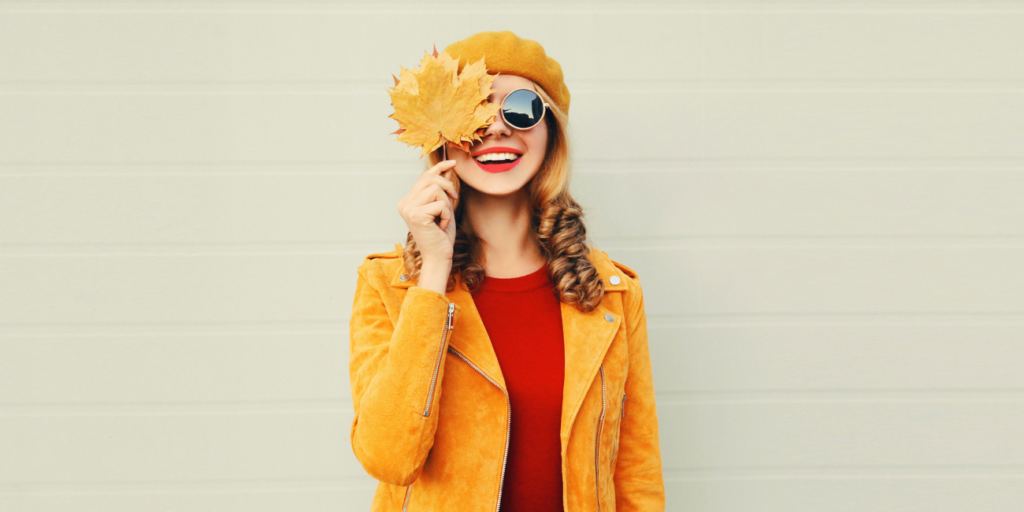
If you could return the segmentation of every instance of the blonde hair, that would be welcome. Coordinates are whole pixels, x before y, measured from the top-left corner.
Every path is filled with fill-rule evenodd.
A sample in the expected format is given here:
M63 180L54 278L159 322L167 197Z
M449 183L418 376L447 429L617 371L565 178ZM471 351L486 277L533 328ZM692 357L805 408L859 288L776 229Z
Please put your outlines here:
M587 258L589 251L581 206L570 196L569 185L571 179L567 115L538 84L537 89L540 96L550 107L545 119L548 129L547 149L539 170L528 184L531 204L530 233L548 264L549 277L554 285L555 297L561 302L574 305L582 311L589 312L599 304L604 292L604 285L594 266ZM485 269L478 263L480 254L478 239L466 218L463 205L455 200L456 238L454 242L452 266L445 291L454 291L456 275L461 275L462 280L471 292L479 289L485 277ZM423 260L410 231L403 252L404 266L411 279L418 279ZM442 161L442 148L429 153L426 169ZM461 181L455 172L450 175L457 191L461 191Z

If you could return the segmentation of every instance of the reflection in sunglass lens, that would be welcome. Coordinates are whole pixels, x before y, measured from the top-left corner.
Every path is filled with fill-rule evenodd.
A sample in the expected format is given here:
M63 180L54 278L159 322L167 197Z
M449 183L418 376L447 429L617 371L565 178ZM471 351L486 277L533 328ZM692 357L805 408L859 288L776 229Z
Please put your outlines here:
M505 98L502 108L505 122L519 129L527 129L537 124L544 112L543 100L535 93L528 90L522 89L513 92Z

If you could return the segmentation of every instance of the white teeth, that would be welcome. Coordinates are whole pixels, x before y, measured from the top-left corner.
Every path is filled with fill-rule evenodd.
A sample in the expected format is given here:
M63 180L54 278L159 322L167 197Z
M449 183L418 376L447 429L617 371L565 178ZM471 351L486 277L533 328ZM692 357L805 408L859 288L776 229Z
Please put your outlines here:
M491 161L512 160L518 159L520 155L513 153L507 152L505 153L489 153L477 156L475 158L477 161L482 163Z

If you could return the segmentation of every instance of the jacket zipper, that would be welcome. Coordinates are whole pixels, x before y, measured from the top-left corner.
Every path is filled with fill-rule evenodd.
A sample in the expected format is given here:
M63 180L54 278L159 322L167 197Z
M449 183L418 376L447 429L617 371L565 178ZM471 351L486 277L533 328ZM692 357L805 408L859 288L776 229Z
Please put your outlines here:
M453 319L455 303L450 301L448 308L448 312L441 339L440 344L431 382L423 415L425 417L429 415L432 404L432 398L434 393L439 367L443 353L444 346L448 333L453 327L452 323Z
M617 446L619 442L619 438L621 434L621 423L625 415L625 411L624 407L626 398L626 395L624 391L621 403L621 409L618 432L616 438L615 444L613 448L612 457L612 461L614 461L617 450Z
M603 364L599 366L601 379L602 391L602 408L597 433L597 439L595 449L595 485L597 496L597 506L598 512L600 512L600 493L599 464L600 440L601 432L604 420L606 406L605 393L605 381L603 369Z
M510 399L507 392L473 363L449 345L448 351L452 353L464 361L505 394L508 408L506 431L506 442L502 465L501 479L499 489L496 511L500 510L502 492L503 490L504 476L506 468L510 437L511 407Z
M405 500L403 504L402 512L407 512L412 488L412 484L410 484L407 489Z

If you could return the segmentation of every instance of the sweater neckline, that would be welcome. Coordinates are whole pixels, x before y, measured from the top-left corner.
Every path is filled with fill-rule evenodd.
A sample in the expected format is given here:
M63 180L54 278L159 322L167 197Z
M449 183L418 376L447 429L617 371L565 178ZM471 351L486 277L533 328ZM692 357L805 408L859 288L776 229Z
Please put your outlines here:
M520 292L533 290L550 284L548 273L548 266L546 262L540 268L526 275L510 278L498 278L490 276L485 276L479 291L498 292Z

